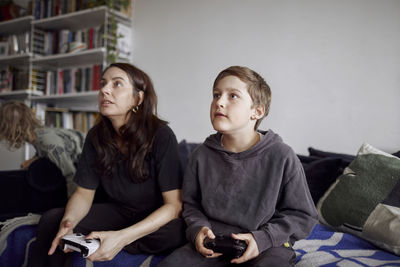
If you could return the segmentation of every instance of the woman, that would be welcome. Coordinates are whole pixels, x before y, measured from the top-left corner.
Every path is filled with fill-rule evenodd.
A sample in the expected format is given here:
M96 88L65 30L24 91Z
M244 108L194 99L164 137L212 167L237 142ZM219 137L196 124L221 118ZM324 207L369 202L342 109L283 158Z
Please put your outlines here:
M68 257L57 247L62 237L73 232L83 233L89 238L100 239L100 248L87 259L94 261L104 261L113 259L115 255L123 249L131 254L144 253L154 254L170 250L182 245L185 241L183 221L179 218L182 207L180 190L182 178L176 138L171 129L156 114L157 98L150 79L146 73L131 65L124 63L114 63L104 70L101 81L101 88L98 95L100 118L95 126L88 133L80 160L77 173L74 179L79 187L69 200L65 209L52 210L43 215L40 221L37 234L37 239L29 266L62 266L63 263L68 265ZM108 202L92 204L96 191L100 186L106 193Z
M74 130L46 127L42 125L30 108L23 103L18 101L9 101L0 106L0 141L5 141L9 150L21 148L26 143L32 144L36 151L36 155L32 158L22 163L21 167L29 172L23 171L4 171L0 172L0 184L4 191L1 198L2 200L5 196L20 195L13 193L20 191L22 187L26 188L23 199L14 199L15 203L13 207L2 205L0 209L0 213L42 212L49 208L65 205L67 197L64 189L56 192L64 192L60 199L65 199L61 205L53 205L53 202L48 202L46 197L37 192L46 192L50 194L60 185L60 179L64 188L66 183L68 191L68 196L72 195L76 187L73 180L76 170L75 166L78 162L78 158L82 150L84 139L84 134ZM33 169L39 170L46 167L47 171L44 176L41 171L33 171ZM19 177L18 188L14 188L16 184L15 177Z

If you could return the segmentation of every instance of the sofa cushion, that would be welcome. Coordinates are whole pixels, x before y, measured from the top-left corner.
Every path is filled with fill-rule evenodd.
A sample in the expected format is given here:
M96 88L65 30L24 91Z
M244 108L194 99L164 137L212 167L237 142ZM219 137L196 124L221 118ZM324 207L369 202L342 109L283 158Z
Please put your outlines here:
M318 200L322 197L329 187L335 182L336 178L340 176L343 171L342 167L342 159L338 158L322 158L309 162L302 162L305 173L308 186L312 197L315 204L317 204Z
M178 148L179 154L182 167L183 170L185 170L187 161L190 154L199 144L200 143L188 143L184 138L180 143L179 141Z
M338 158L342 159L342 167L344 168L349 164L355 159L355 156L354 155L339 153L330 152L326 151L319 150L312 147L310 147L308 148L309 154L310 156L322 158Z
M31 188L28 195L26 196L24 205L29 207L28 212L41 212L58 207L64 207L68 201L66 182L64 177L57 166L47 158L39 158L30 165L27 172L27 181Z
M60 170L53 162L46 158L42 157L37 159L31 163L28 169L28 173L27 178L29 185L40 192L46 192L53 191L65 185L65 179Z
M394 156L379 150L367 144L363 144L356 157L337 180L319 201L317 206L320 217L320 221L338 230L352 233L396 254L400 255L400 240L399 236L400 230L400 159Z

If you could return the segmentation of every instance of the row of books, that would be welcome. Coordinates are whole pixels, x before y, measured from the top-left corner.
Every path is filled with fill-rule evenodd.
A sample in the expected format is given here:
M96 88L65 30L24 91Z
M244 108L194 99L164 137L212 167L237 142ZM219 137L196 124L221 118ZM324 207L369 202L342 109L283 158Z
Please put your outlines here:
M29 71L25 69L19 69L8 66L4 69L0 69L0 93L5 92L24 89L30 89L43 92L46 95L51 95L95 91L100 89L100 82L102 69L102 65L92 65L94 66L82 67L77 67L65 69L50 70L46 71L37 69L32 69L31 76L31 84L29 87Z
M31 40L29 32L25 32L23 33L10 35L8 36L1 36L0 39L0 57L4 56L29 53L30 51L30 44Z
M45 86L43 91L45 95L51 95L71 93L75 93L91 91L100 90L100 82L102 69L102 65L94 65L87 67L77 67L65 69L51 70L45 72Z
M17 69L9 66L5 68L0 70L0 93L5 92L7 92L16 90L27 89L29 88L29 73L27 70L21 69Z
M102 37L104 32L103 27L95 27L93 28L86 29L75 31L71 31L67 29L60 30L54 31L45 31L38 29L34 29L34 45L33 49L35 54L42 55L50 55L54 54L75 52L83 50L88 49L98 48L103 46L104 42Z
M35 90L36 91L44 92L46 87L46 83L45 78L46 72L42 70L38 69L32 69L31 76L31 89Z
M66 1L58 0L32 0L33 7L32 8L35 19L41 19L68 13L89 8L94 7L94 0L70 0Z
M97 116L97 112L68 111L67 109L53 108L47 108L45 112L45 125L49 127L54 127L78 130L87 133L90 128L94 126Z
M104 1L98 1L88 0L32 0L32 13L36 19L41 19L45 18L59 15L69 13L94 7L100 4L105 4ZM127 0L123 1L120 1L121 3L113 3L115 9L123 13L129 17L131 16L132 2L134 0ZM122 2L126 2L128 7L124 8ZM117 0L113 2L118 2Z
M46 106L46 104L38 103L33 105L33 109L38 119L48 127L55 127L60 128L73 129L81 131L87 133L90 128L93 127L96 121L98 114L97 112L85 111L72 111L65 108L51 107Z

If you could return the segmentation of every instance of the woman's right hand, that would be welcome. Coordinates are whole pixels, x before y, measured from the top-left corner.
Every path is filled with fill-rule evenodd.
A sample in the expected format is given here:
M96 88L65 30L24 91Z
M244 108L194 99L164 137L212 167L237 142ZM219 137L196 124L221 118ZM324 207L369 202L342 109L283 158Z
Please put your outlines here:
M214 253L213 250L205 248L204 245L204 239L207 237L214 239L215 237L214 232L213 234L212 230L207 227L202 227L198 234L197 235L195 240L195 244L197 251L205 257L210 258L214 258L218 257L222 255L221 253Z
M48 255L52 255L55 251L57 247L60 242L61 238L66 235L69 234L73 233L73 229L72 224L69 220L66 220L61 222L59 230L52 242L51 246L48 252Z

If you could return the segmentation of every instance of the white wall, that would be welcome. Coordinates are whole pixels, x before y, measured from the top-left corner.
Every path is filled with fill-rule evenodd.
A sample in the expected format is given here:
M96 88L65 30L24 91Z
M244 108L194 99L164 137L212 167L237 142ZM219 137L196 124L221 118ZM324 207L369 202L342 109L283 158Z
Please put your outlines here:
M355 154L361 143L365 141L388 152L400 151L400 0L304 0L298 1L246 0L135 0L134 13L134 63L152 76L159 98L159 115L169 121L179 140L185 139L189 141L202 142L213 130L208 118L213 80L222 69L232 65L246 65L265 77L272 90L272 103L270 115L260 126L264 129L271 129L278 133L299 153L307 153L308 145L325 150Z

